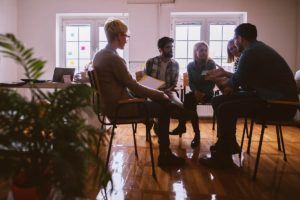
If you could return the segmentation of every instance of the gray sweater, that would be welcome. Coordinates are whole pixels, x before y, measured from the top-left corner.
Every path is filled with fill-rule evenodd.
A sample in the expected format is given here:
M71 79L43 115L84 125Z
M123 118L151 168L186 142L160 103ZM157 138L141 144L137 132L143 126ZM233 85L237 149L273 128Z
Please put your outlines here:
M97 74L97 78L98 84L100 88L100 100L101 104L100 107L106 115L114 116L117 106L119 100L125 100L133 98L129 91L129 90L135 94L141 97L146 97L154 100L158 100L163 99L163 92L145 87L139 84L131 75L127 68L126 63L117 53L117 52L108 45L108 46L97 53L94 58L93 63L94 68ZM121 116L127 116L134 115L139 113L139 109L137 105L130 105L120 111Z

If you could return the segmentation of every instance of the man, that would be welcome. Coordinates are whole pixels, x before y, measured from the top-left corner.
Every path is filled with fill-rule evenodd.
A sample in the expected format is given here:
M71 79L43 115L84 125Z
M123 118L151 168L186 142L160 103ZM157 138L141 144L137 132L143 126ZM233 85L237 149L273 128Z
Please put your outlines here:
M147 75L165 82L164 86L159 89L164 92L169 98L171 102L170 106L172 118L178 118L176 119L186 118L190 118L192 113L185 109L183 109L183 104L177 95L175 89L177 85L179 74L179 64L173 58L172 60L173 54L173 46L174 40L169 37L163 37L159 39L157 44L160 55L149 59L146 63L146 66L143 72ZM170 134L175 135L180 135L177 133L170 132ZM154 129L156 132L156 124L154 124Z
M128 34L128 27L120 20L115 19L106 21L104 28L108 43L106 47L96 54L93 63L94 69L96 70L100 93L102 105L102 109L107 116L114 116L119 100L125 100L133 98L128 90L139 96L152 99L154 101L146 101L145 104L149 111L149 116L158 118L158 136L160 153L158 159L158 166L168 166L181 165L184 163L184 159L178 157L173 154L172 153L169 147L169 134L168 136L169 129L170 115L165 107L164 109L165 102L170 101L167 95L160 91L147 88L137 83L132 77L126 66L125 62L118 54L116 50L119 49L123 49L129 37ZM147 115L137 104L131 104L119 111L122 117L128 117L132 115Z
M173 44L174 40L171 38L167 37L163 37L158 40L158 41L157 45L160 53L160 55L150 59L146 62L145 74L146 74L157 79L165 81L165 85L160 89L166 93L173 91L177 84L178 80L179 70L179 66L177 62L173 59L172 60L173 54Z
M163 37L159 39L157 44L160 55L152 58L147 61L146 64L144 71L145 74L154 78L161 80L165 82L165 85L160 88L160 90L164 92L167 96L168 95L172 102L180 107L183 107L183 105L179 98L178 98L176 93L174 89L177 85L179 73L179 66L177 62L173 58L172 60L173 54L173 46L174 40L171 38L167 37Z
M210 158L206 157L200 158L200 162L212 168L217 167L226 167L232 165L232 161L231 154L239 153L240 149L236 141L235 132L237 118L245 116L262 117L266 117L269 119L290 119L295 113L297 109L277 106L266 107L265 100L279 100L298 101L296 86L293 75L288 65L282 57L273 49L262 42L256 40L257 36L257 31L255 26L249 23L245 23L239 25L235 30L235 43L240 49L244 49L240 58L238 65L237 70L228 81L222 83L223 91L223 95L214 98L212 104L217 116L218 132L219 137L217 143L210 148L212 154ZM246 90L246 92L235 92L240 86ZM207 79L211 78L208 74Z

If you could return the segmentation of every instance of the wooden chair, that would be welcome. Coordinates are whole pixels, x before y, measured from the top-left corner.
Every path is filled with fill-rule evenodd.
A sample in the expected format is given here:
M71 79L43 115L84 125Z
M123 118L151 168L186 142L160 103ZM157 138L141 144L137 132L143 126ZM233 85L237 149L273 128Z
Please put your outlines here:
M132 125L134 145L135 151L135 155L138 159L138 155L136 143L136 139L135 135L137 130L137 124L142 123L146 125L146 137L148 140L150 147L150 152L152 168L152 177L156 178L154 163L153 150L151 137L150 132L151 127L152 119L150 119L148 110L144 103L147 100L143 99L137 98L119 101L118 104L115 115L111 116L106 115L101 109L101 93L99 85L99 81L98 81L96 72L93 70L88 72L88 77L89 75L91 85L94 89L95 93L93 97L94 98L93 102L95 103L95 111L101 124L101 128L104 128L105 125L109 125L112 126L111 136L110 139L106 162L106 171L108 167L110 155L113 139L115 134L115 129L119 125L128 124ZM125 118L120 117L119 114L123 107L130 104L134 104L139 105L142 109L143 107L146 114L146 117L136 116ZM99 153L99 149L100 141L99 139L97 147L97 157Z
M254 181L256 178L257 172L260 158L261 150L265 127L266 129L268 125L274 125L276 128L277 142L278 150L281 151L282 149L284 156L284 160L287 161L287 157L286 155L283 137L282 126L293 126L300 127L300 119L296 117L298 116L299 118L300 114L300 103L298 102L282 101L267 101L266 103L270 105L292 106L298 109L298 110L294 118L290 120L273 120L263 119L251 118L250 128L249 133L248 139L247 154L250 154L250 150L251 146L253 130L254 123L261 125L261 132L258 149L253 177ZM295 75L295 79L297 87L298 94L300 97L300 70L298 71L297 71ZM245 134L245 132L243 132L241 144L241 150L243 147L244 140ZM248 124L244 124L244 130L246 125Z

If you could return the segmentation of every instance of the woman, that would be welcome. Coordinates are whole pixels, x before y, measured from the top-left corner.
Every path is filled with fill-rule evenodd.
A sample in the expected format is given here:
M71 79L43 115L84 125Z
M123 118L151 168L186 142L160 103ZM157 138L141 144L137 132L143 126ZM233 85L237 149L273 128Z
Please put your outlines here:
M193 111L193 116L191 120L193 128L195 134L194 138L191 143L191 147L193 148L198 146L200 142L200 132L197 111L197 103L205 103L210 102L213 95L213 89L215 85L214 81L205 80L205 77L208 71L216 68L216 65L214 61L208 57L208 51L209 49L207 43L203 41L194 44L194 61L188 64L187 68L189 80L189 85L191 92L185 95L184 108ZM186 131L186 118L180 118L178 127L170 134L176 135L180 135Z
M235 39L232 39L228 41L227 47L227 51L228 59L227 58L228 63L230 63L234 62L234 64L233 73L226 71L220 66L217 66L220 68L213 70L212 70L207 73L206 80L209 80L214 81L219 88L222 92L224 94L230 93L233 91L228 91L225 89L224 91L224 86L228 81L228 80L237 70L239 59L241 55L242 49L240 49L235 45L234 40Z

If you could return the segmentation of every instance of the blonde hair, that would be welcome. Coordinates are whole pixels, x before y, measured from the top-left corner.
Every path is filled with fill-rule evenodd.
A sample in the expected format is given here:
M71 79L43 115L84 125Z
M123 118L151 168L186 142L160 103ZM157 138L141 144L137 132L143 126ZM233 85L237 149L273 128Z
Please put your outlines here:
M114 18L110 18L105 22L104 29L108 42L110 43L115 40L118 36L120 34L126 34L128 30L128 28L127 26L122 20Z
M198 60L197 59L197 52L196 54L197 50L201 47L199 46L204 46L209 50L208 44L204 41L201 41L199 42L194 45L193 54L194 61Z
M227 61L228 63L232 63L234 60L234 56L231 52L229 48L230 43L231 44L236 45L234 43L234 39L232 39L228 41L227 48L227 56L228 54Z

